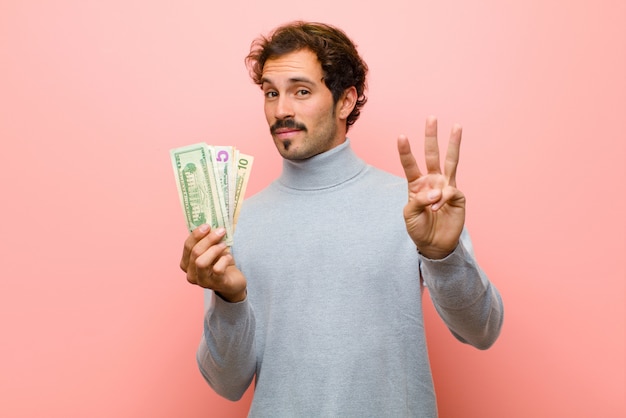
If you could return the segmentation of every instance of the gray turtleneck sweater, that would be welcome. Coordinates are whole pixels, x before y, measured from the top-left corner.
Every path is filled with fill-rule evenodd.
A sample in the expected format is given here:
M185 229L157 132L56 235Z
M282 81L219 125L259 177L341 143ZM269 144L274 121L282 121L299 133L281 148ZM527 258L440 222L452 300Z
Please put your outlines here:
M437 410L425 338L422 310L422 295L425 283L436 309L450 330L458 339L482 349L490 346L499 334L503 313L501 297L474 260L470 240L465 230L457 249L443 260L428 260L421 256L406 231L402 211L407 199L407 181L368 165L356 156L347 141L338 147L307 160L296 162L285 160L281 176L264 190L245 201L231 249L237 265L248 279L248 298L240 303L227 303L208 290L204 331L197 357L201 373L218 394L232 400L238 400L256 376L255 390L249 417L436 417Z

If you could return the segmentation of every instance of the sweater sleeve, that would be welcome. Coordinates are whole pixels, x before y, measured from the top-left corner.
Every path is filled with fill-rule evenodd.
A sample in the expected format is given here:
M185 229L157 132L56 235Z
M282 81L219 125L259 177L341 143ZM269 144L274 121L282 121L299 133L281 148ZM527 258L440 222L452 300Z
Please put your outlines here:
M207 302L208 308L204 320L204 332L197 353L197 361L201 373L210 386L220 395L232 401L240 399L248 388L254 376L256 367L256 356L254 347L255 331L255 318L248 299L238 303L229 303L218 297L211 291L207 291Z
M469 234L463 229L459 244L453 252L445 258L440 260L433 260L420 256L420 267L422 276L437 311L455 337L461 341L470 344L479 349L487 349L495 342L500 333L503 320L503 305L500 294L478 265L475 259Z

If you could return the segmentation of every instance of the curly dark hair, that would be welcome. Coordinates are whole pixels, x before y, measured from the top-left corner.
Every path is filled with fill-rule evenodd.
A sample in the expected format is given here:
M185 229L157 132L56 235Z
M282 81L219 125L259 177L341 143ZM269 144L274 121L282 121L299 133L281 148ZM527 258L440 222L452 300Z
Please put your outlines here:
M271 58L276 58L303 49L308 49L315 53L321 65L324 77L324 82L331 92L335 105L346 89L355 86L357 93L357 103L347 119L346 125L347 129L356 122L367 99L365 95L368 67L359 55L354 44L342 30L327 24L312 22L295 21L284 25L277 28L267 36L261 36L252 42L250 52L245 60L251 76L255 84L262 86L262 73L266 61Z

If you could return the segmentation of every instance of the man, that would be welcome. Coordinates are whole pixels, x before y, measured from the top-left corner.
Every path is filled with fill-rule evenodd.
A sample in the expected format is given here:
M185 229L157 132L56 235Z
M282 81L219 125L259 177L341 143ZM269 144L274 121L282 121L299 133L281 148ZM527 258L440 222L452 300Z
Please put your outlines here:
M255 42L247 59L253 80L261 87L265 97L265 113L276 148L284 159L282 175L264 190L245 201L231 250L222 241L225 231L202 226L193 231L185 242L181 264L189 282L208 289L208 307L197 358L201 372L213 389L230 400L238 400L255 377L256 381L250 417L433 417L438 414L425 341L421 301L425 284L442 319L459 340L484 350L494 342L500 331L503 313L501 297L474 260L470 239L464 228L465 196L454 186L462 129L455 125L441 173L435 118L426 121L425 153L427 173L421 173L405 136L398 138L398 149L406 180L371 167L355 155L346 136L364 104L367 67L344 32L323 24L297 22L283 26Z

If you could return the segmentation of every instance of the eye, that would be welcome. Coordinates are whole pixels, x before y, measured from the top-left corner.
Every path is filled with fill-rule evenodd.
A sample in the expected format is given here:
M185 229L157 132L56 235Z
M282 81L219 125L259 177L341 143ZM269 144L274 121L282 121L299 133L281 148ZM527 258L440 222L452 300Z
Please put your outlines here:
M310 94L310 91L309 91L305 89L301 89L296 92L297 97L298 96L306 96Z
M267 99L274 98L278 96L278 94L277 92L272 90L269 90L264 92L264 95Z

